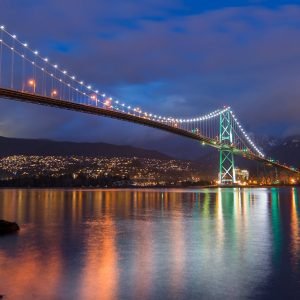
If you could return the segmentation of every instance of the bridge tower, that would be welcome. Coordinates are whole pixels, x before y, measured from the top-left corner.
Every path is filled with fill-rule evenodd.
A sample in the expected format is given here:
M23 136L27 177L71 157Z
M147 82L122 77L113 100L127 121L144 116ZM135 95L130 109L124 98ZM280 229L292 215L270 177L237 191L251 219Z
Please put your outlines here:
M233 134L231 118L231 114L229 108L220 114L220 141L223 145L219 151L219 182L221 185L234 184L236 181L235 169L234 158L233 152L231 146L233 142Z

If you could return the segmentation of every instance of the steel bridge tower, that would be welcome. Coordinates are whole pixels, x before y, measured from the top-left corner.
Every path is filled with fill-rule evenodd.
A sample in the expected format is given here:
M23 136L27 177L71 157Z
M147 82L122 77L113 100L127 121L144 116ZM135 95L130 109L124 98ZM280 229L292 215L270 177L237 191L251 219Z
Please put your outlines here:
M231 118L231 114L229 108L220 114L220 142L222 145L219 151L219 183L222 185L232 184L236 183L235 166L234 161L234 157L233 152L231 146L233 143L233 134Z

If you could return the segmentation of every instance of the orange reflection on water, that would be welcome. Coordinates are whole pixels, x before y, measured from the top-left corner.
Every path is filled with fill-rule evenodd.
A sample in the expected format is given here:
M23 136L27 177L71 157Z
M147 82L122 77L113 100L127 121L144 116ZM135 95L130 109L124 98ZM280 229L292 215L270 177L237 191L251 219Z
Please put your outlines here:
M294 188L290 191L292 192L291 207L291 245L294 263L294 267L296 265L299 259L300 255L300 229L299 218L297 206L300 203L297 203L297 193L295 188Z
M171 265L171 272L170 276L172 287L171 291L175 298L183 287L184 283L183 278L184 277L186 253L185 244L184 219L182 208L182 202L177 201L177 203L175 199L171 202L177 204L173 214L172 214L170 227L171 226L170 233L171 231L171 245L170 254L172 258Z
M148 299L152 288L153 288L153 279L155 271L155 267L154 263L155 261L153 245L153 224L146 219L144 220L136 220L136 225L142 228L142 234L138 233L133 246L134 254L133 252L130 268L133 275L132 278L133 282L135 282L133 290L133 299ZM130 270L125 270L123 271L127 272Z
M3 253L5 252L0 251L0 267L1 265L0 274L0 291L4 291L4 287L6 296L7 294L7 299L38 299L41 294L44 300L50 300L55 299L58 288L60 284L60 279L62 272L62 260L58 252L53 249L49 250L46 257L30 248L26 249L21 249L22 255L15 259L14 255Z
M108 300L117 299L119 269L118 268L118 255L116 247L116 231L114 222L108 214L99 220L95 221L91 221L86 231L87 238L86 241L86 253L80 281L81 285L78 299L99 299ZM94 202L98 208L104 205L105 209L109 212L109 205L110 201L102 201L102 198L100 194L100 200Z

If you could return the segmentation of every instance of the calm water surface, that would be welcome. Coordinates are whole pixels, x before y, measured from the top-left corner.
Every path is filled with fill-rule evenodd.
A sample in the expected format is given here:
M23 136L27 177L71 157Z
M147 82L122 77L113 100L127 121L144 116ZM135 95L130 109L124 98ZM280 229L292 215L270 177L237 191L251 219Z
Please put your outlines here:
M73 299L261 299L300 299L300 190L293 188L275 189L234 189L144 190L0 190L0 219L16 220L22 228L19 234L0 237L0 294L4 294L6 299Z

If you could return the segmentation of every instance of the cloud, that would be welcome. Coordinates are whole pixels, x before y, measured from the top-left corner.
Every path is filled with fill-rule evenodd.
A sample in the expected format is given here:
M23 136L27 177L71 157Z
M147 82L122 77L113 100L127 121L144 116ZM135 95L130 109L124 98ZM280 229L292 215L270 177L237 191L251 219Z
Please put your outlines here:
M288 5L271 8L261 6L256 1L253 6L241 7L237 6L224 8L217 7L213 10L196 8L192 13L179 13L188 11L182 1L162 1L156 0L138 1L76 1L76 7L73 1L13 1L3 0L1 4L0 18L8 25L8 29L18 33L52 59L86 81L89 81L101 89L155 113L179 116L185 116L201 114L224 105L231 105L248 130L258 134L283 134L296 131L299 127L300 93L299 85L300 75L300 6ZM92 132L80 131L89 121L90 116L41 109L31 106L0 103L0 118L7 120L0 126L5 127L9 123L13 127L18 118L22 118L24 127L6 130L11 135L24 134L37 136L68 137L91 140L98 137ZM99 126L100 138L119 143L134 142L134 137L141 145L146 140L144 128L127 125L122 128L122 134L116 134L114 139L108 128L117 132L121 126L119 122L93 119L93 126ZM283 124L280 133L274 129L277 123ZM156 133L149 129L155 142ZM47 111L47 118L40 117L45 111ZM32 120L38 120L40 128ZM78 135L73 135L75 129Z

